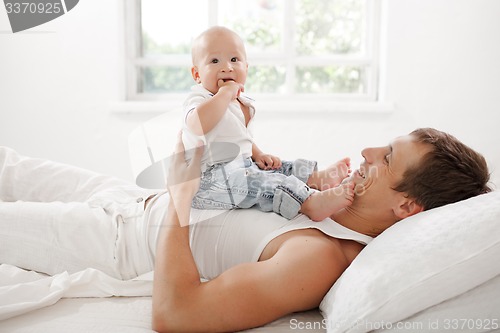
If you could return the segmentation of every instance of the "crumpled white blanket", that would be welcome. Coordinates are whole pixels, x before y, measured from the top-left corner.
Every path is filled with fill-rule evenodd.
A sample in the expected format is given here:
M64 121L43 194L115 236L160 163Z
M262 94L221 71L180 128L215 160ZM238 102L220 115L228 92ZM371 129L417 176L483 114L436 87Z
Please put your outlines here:
M25 270L6 264L0 264L0 321L12 317L54 304L62 298L85 297L137 296L152 296L153 272L146 273L136 278L126 281L115 279L98 270L89 268L79 272L71 274L65 272L52 276Z

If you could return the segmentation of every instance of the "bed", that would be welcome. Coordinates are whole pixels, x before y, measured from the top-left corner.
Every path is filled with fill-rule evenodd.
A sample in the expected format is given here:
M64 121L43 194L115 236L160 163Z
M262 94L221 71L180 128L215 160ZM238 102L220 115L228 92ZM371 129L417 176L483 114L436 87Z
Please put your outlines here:
M500 190L467 200L427 211L403 220L381 234L363 250L323 299L318 309L289 315L265 326L253 329L247 332L283 332L296 331L319 332L439 332L443 331L480 332L500 331L500 212ZM64 273L52 277L6 265L0 265L0 332L151 332L151 304L152 274L148 273L130 281L120 281L91 269L69 275ZM133 171L139 184L146 187L154 187L165 182L162 167L175 139L179 123L176 115L166 114L147 122L130 135L130 145Z

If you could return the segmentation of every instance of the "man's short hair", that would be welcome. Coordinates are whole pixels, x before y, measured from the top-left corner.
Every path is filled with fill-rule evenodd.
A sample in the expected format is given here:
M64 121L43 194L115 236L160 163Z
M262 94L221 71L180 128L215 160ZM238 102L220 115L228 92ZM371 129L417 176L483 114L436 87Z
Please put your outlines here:
M433 146L431 150L425 154L419 164L408 169L403 176L403 180L393 189L400 192L405 192L408 196L413 198L426 210L452 203L492 191L488 184L490 176L485 158L481 155L451 135L432 128L421 128L409 133L419 142Z

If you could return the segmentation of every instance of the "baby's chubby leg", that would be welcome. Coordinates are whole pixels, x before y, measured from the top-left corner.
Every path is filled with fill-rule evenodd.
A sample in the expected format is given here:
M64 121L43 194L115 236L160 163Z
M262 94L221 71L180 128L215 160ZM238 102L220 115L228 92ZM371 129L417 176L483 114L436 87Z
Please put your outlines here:
M305 200L301 206L300 212L306 215L314 221L321 221L342 209L352 204L354 197L354 183L350 181L345 181L335 187L313 193Z
M345 158L331 165L323 170L313 172L309 178L307 183L310 187L321 191L334 188L338 186L346 177L348 177L351 171L350 166L350 157L345 157Z

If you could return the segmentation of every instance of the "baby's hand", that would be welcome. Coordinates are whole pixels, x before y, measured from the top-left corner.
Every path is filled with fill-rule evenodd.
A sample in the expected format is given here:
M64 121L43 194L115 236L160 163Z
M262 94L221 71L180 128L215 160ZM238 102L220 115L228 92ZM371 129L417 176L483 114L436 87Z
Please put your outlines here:
M273 155L267 154L260 154L260 155L252 157L254 161L259 168L264 170L277 169L281 167L282 165L281 160L280 158Z
M219 92L223 91L227 91L231 93L231 100L234 100L239 97L241 92L244 92L244 87L243 85L232 80L229 80L225 81L221 79L218 82Z

